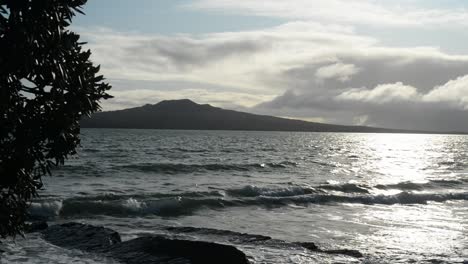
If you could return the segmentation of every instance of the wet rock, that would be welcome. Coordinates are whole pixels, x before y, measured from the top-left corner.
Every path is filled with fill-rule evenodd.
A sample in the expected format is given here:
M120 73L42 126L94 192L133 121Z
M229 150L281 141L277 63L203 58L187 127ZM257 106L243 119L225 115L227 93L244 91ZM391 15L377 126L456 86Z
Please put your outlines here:
M263 242L268 240L272 240L272 237L268 236L253 234L241 233L232 231L215 229L209 228L187 227L168 227L165 229L173 233L192 234L204 235L213 236L227 237L230 242L234 242L243 244L248 243Z
M33 222L25 226L25 232L28 233L32 233L42 231L48 228L48 226L47 222L43 221L39 221L37 222Z
M362 258L363 256L364 255L360 252L356 250L342 249L338 249L334 250L324 250L320 251L329 254L337 254L349 256L357 258Z
M201 241L195 241L175 239L171 239L159 236L149 236L147 237L142 237L128 241L112 246L109 251L110 255L123 262L132 264L141 263L180 263L203 264L217 263L234 264L245 264L250 263L244 253L233 246Z
M66 224L51 226L43 232L45 239L53 244L63 247L95 252L118 260L125 263L134 264L138 263L147 264L153 263L170 264L209 264L213 263L238 264L245 264L250 263L244 253L233 246L209 242L175 239L159 236L146 236L123 242L117 232L107 228L75 223L68 223Z
M344 249L322 249L318 247L315 243L309 242L297 242L296 244L302 247L315 252L319 252L329 254L337 254L344 255L356 258L362 258L363 254L360 252L356 250Z
M213 263L238 264L250 263L246 255L234 246L210 242L189 240L158 235L139 237L122 243L119 234L111 229L76 223L68 223L49 227L43 233L46 240L58 246L88 251L113 258L123 263L135 264L139 263L146 264L154 263L167 264L209 264ZM274 239L267 236L247 234L230 231L205 228L183 227L166 227L165 230L175 234L189 234L204 237L209 241L224 241L220 243L239 245L264 246L273 248L300 247L317 253L345 255L356 258L362 258L363 254L356 250L322 248L311 242L290 242Z
M320 250L316 244L312 242L298 242L300 243L296 243L301 246L302 246L302 247L312 251L320 251Z
M119 234L113 230L107 228L88 225L77 223L65 223L67 224L56 225L49 227L43 232L44 236L44 239L58 246L88 251L95 251L104 249L122 241Z

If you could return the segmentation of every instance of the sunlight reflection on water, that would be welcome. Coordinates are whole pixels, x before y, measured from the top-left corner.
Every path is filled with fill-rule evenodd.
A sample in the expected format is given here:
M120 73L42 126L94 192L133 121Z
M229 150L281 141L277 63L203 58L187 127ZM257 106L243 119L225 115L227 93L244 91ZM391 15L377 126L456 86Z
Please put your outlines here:
M343 140L347 147L347 151L339 154L348 153L348 158L338 163L338 167L344 169L349 173L367 175L368 183L373 185L378 184L389 184L408 181L419 183L425 182L433 177L440 177L441 172L447 174L447 169L455 169L457 176L467 171L461 166L466 157L466 151L459 151L460 143L466 143L466 138L461 136L431 135L409 134L369 134L364 135L356 134L345 136ZM342 173L344 170L335 170L334 172ZM455 174L451 171L448 176Z
M448 252L461 252L466 247L464 233L466 228L460 223L464 220L453 214L452 209L435 204L420 206L404 206L396 205L389 207L381 207L366 211L362 218L366 221L377 223L379 226L371 236L361 237L366 243L374 245L376 251L384 255L388 255L390 249L394 250L393 254L410 255L413 259L417 259L425 257L447 257ZM397 256L389 256L391 260Z
M375 172L368 180L368 185L387 184L397 184L402 182L421 183L426 183L433 178L440 178L442 170L453 169L451 173L446 173L446 178L454 178L466 175L466 169L457 170L457 166L466 161L466 152L458 150L461 142L466 143L466 138L455 136L395 134L376 134L361 137L354 151L359 158L353 162L350 170L369 171ZM424 205L403 206L399 205L387 206L375 206L364 211L362 218L364 222L375 223L378 227L372 235L360 237L367 243L375 245L375 249L382 254L387 254L390 248L403 252L407 255L409 251L414 260L424 257L447 257L446 252L461 252L468 248L466 238L468 234L466 228L462 223L467 221L454 213L452 207L447 207L439 203L431 203ZM401 190L393 189L388 190L378 190L377 193L387 195L398 194ZM467 210L466 201L458 201L458 206ZM462 261L460 258L455 261ZM467 217L466 213L462 217Z

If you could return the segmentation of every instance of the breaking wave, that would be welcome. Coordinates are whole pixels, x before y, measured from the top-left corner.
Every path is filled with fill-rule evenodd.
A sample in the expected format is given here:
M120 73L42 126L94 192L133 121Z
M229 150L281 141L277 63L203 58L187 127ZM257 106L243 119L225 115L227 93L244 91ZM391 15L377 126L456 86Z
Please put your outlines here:
M261 196L274 197L285 197L303 195L310 194L319 192L315 188L309 187L294 186L281 188L274 188L260 187L252 185L248 185L238 189L231 189L226 192L228 194L235 197L257 197Z
M374 186L375 188L384 190L393 189L411 191L418 191L428 189L433 189L456 188L466 188L466 183L468 183L468 179L455 179L451 180L429 180L428 182L418 183L407 181L394 184L388 184L382 185L382 184Z
M197 197L189 195L156 199L149 197L143 198L125 197L105 199L101 199L81 198L73 198L60 201L48 201L36 202L31 205L30 214L32 218L76 217L86 215L106 215L122 217L151 215L166 216L174 216L189 215L200 209L220 209L232 207L244 207L248 206L273 207L285 206L293 204L300 205L338 203L375 204L391 205L396 204L425 204L429 202L444 202L452 200L468 200L468 192L448 193L421 193L403 192L393 195L372 195L368 194L350 195L344 195L317 193L312 189L294 189L272 190L249 188L239 192L228 191L234 196L221 197L208 195Z
M369 193L369 187L364 185L360 185L352 183L346 183L344 184L338 184L320 185L319 187L320 189L327 190L343 192L348 193Z
M453 179L451 180L430 180L426 182L414 182L408 181L396 183L386 184L380 184L373 186L368 185L364 184L350 183L338 183L319 185L317 189L329 191L335 191L347 193L370 193L375 190L388 190L411 191L422 191L426 190L447 189L463 189L467 188L468 179Z
M452 200L468 200L468 194L466 190L468 179L460 178L441 180L431 180L423 183L407 182L369 186L364 184L336 182L314 186L303 186L288 184L270 187L250 185L232 189L169 193L123 194L106 193L94 196L82 196L61 200L52 197L40 199L33 202L28 210L32 219L66 218L87 215L106 215L124 217L152 215L165 216L172 216L189 215L200 209L220 209L232 207L258 206L263 207L271 207L293 205L326 204L333 203L374 204L390 205L395 204L425 204L429 202L444 202ZM217 165L184 165L193 171L193 166L198 166L202 169L239 169L238 165ZM174 164L151 164L150 169L169 169L174 168L181 169L180 165ZM388 195L382 194L381 190L398 190L397 194ZM294 163L285 163L280 166L294 166ZM270 164L265 166L273 167L277 165Z

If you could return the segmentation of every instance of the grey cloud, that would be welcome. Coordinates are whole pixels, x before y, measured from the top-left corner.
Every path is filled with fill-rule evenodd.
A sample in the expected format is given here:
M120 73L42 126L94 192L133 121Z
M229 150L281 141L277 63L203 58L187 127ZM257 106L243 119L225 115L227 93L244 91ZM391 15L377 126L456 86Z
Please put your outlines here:
M260 113L274 113L278 115L293 116L300 118L315 117L320 117L332 123L349 124L360 124L392 128L411 129L434 131L468 131L468 112L463 105L457 104L457 100L463 103L464 98L455 98L455 96L427 100L435 91L440 92L441 88L452 93L459 91L464 92L466 86L461 86L468 77L464 77L448 82L440 87L435 87L425 94L418 93L416 88L399 83L379 85L372 89L350 89L334 97L330 95L326 96L305 92L295 92L289 91L271 101L257 105L251 110ZM364 122L356 122L356 120L362 121L364 116Z
M432 131L468 131L468 116L467 112L459 109L448 107L444 104L438 103L401 103L367 107L368 108L360 110L363 113L367 113L369 118L366 122L370 124L376 124L381 126L394 127L406 129L418 129Z
M304 119L313 117L318 118L322 118L331 123L348 124L360 124L392 128L411 129L415 129L433 131L468 131L468 112L460 109L449 107L445 104L424 102L417 103L411 102L397 102L380 105L354 102L338 102L329 98L309 98L305 95L295 95L287 94L274 99L272 102L261 104L249 110L263 114L272 114L282 116L291 116ZM355 122L365 116L365 122Z
M370 55L363 52L337 55L335 59L337 63L352 65L360 69L346 79L332 78L317 80L316 71L322 67L333 64L329 62L314 62L282 71L279 77L271 78L270 83L281 79L281 85L288 87L288 91L269 102L264 102L251 110L261 113L272 113L285 116L294 116L299 118L320 117L328 121L343 124L350 124L365 117L365 124L388 127L411 129L438 130L442 131L453 130L468 131L468 111L455 105L467 106L468 99L461 96L466 90L466 78L456 78L468 74L468 61L461 59L448 58L443 56L397 55L383 53ZM437 91L437 96L440 100L428 100L436 97L434 91ZM439 85L449 89L436 89ZM440 96L451 92L453 95ZM456 93L460 99L454 98ZM336 100L340 98L352 100Z
M334 63L336 64L327 65L317 69L315 75L319 80L333 79L337 79L342 82L348 81L354 75L356 74L361 70L358 68L353 64Z
M168 64L179 70L186 70L196 66L200 66L222 60L234 55L239 56L259 52L268 48L268 42L260 40L250 39L237 39L220 41L215 39L213 40L199 40L191 38L175 37L176 38L158 37L139 42L132 46L126 48L127 56L135 59L146 64L166 65Z
M450 60L442 58L426 58L394 56L389 56L384 54L370 58L364 54L339 56L337 60L343 63L354 65L361 70L348 78L345 82L337 78L333 79L332 78L326 79L318 86L314 74L317 70L330 64L329 63L309 64L283 71L278 79L282 79L285 85L295 89L306 90L314 89L318 91L351 88L372 87L382 84L399 82L416 87L422 91L426 91L433 88L434 86L441 85L450 80L468 73L468 61L456 60Z
M431 89L436 85L440 85L450 80L468 73L468 61L450 60L439 58L384 57L368 59L356 57L348 59L352 61L359 62L358 65L366 71L355 76L350 84L353 87L372 87L381 84L399 82L416 87L424 91Z

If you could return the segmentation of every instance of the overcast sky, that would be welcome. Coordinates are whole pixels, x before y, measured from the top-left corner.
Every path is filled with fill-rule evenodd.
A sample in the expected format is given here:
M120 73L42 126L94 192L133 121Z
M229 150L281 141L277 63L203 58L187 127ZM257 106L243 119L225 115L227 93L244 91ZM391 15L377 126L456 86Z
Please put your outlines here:
M169 99L189 98L197 102L238 110L330 123L367 125L411 129L468 131L468 2L463 0L214 0L90 0L85 9L87 15L77 17L72 28L80 33L93 53L93 61L101 65L102 71L112 85L114 98L103 103L104 110L121 109Z

